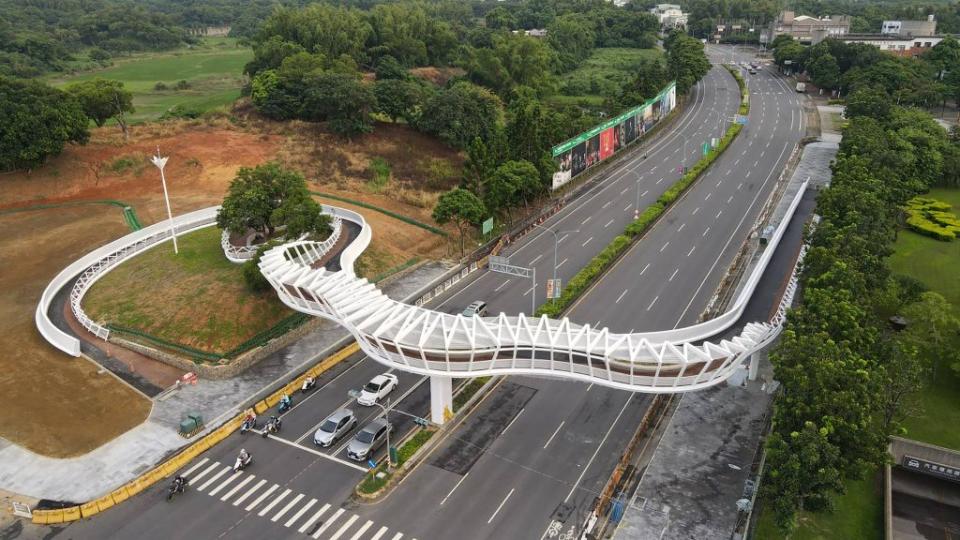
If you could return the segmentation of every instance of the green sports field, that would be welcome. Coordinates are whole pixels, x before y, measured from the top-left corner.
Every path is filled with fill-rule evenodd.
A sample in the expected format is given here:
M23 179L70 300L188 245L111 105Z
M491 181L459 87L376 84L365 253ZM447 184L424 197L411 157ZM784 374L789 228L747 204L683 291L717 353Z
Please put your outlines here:
M132 117L132 122L141 122L158 118L176 105L193 110L207 110L232 103L239 95L244 82L242 71L245 64L253 58L252 50L246 47L240 47L233 38L207 38L199 45L168 52L133 56L116 60L113 66L105 69L87 72L51 81L57 86L64 86L71 83L98 77L123 81L128 89L134 93L134 104L137 110ZM191 87L177 91L174 87L181 80L187 81ZM156 91L155 87L159 81L171 89Z

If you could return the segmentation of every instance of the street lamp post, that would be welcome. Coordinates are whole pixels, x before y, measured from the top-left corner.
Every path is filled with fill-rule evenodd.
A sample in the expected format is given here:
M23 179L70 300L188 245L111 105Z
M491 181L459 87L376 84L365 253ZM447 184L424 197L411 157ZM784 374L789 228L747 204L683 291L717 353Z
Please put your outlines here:
M534 227L540 228L549 232L553 234L555 238L554 262L553 275L553 279L554 287L556 287L557 279L557 262L558 254L559 234L562 233L574 233L579 232L579 230L561 231L559 233L553 230L547 227L534 223Z
M151 158L152 163L158 168L160 172L164 195L170 226L170 232L172 237L175 253L178 254L178 246L172 214L165 177L164 170L168 157L161 157L160 154L159 147L157 147L157 154Z
M393 461L391 453L390 437L390 433L392 430L392 425L389 421L390 399L391 398L387 397L387 406L385 407L375 400L373 404L381 409L387 422L388 426L386 437L387 457L388 468L393 468ZM349 390L348 395L352 398L357 399L360 395L360 391L354 390Z

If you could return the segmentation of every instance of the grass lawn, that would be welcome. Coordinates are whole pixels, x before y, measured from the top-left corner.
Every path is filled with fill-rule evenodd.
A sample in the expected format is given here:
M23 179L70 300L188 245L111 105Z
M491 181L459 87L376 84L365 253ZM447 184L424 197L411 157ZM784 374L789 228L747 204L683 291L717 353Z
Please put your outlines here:
M955 314L960 317L960 279L958 275L960 264L960 241L943 242L906 230L901 230L895 245L895 251L889 260L891 268L894 272L911 276L923 282L929 289L942 295L953 305ZM960 450L960 430L947 426L960 426L960 380L945 362L938 362L935 375L921 395L922 415L906 419L907 437L937 445ZM927 196L951 203L955 214L960 214L960 189L933 189ZM960 348L960 337L954 336L953 349Z
M208 227L179 238L179 255L174 255L171 244L167 241L120 265L97 282L85 296L84 307L91 319L137 329L159 338L210 352L226 352L255 335L272 327L293 313L278 300L272 289L260 294L251 294L246 288L239 265L231 263L224 256L220 246L220 231L215 227Z
M657 49L611 48L598 48L576 69L562 76L559 85L559 93L575 103L581 98L586 98L593 104L600 104L605 96L618 92L623 85L633 77L639 64L645 60L652 60L662 56L662 52ZM559 96L549 98L553 100Z
M883 538L883 501L879 483L880 479L879 475L872 475L863 480L847 483L847 493L835 499L835 509L831 514L823 513L811 514L803 512L798 516L798 528L789 538L793 540L879 540ZM772 518L772 512L762 511L752 538L756 540L772 540L785 538L778 530Z
M131 118L131 122L141 122L158 118L172 107L178 105L192 109L206 110L229 104L238 98L244 81L242 73L243 67L253 56L251 49L238 46L234 38L206 38L201 44L190 48L183 48L168 52L144 54L116 60L114 65L105 69L81 73L70 77L56 79L51 82L57 86L64 86L71 83L98 77L123 81L127 89L133 92L136 111ZM187 80L191 87L184 90L174 90L172 86L181 80ZM153 88L160 81L172 89L159 91Z

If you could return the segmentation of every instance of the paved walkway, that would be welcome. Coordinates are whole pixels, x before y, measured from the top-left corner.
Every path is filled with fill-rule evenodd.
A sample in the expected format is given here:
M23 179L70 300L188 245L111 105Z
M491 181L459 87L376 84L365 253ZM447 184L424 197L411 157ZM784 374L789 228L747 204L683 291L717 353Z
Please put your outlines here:
M204 380L194 386L188 386L154 401L154 406L146 422L84 456L68 459L57 459L40 456L0 438L0 488L35 498L77 502L85 502L113 490L159 463L164 458L190 442L177 434L179 423L189 412L199 412L210 426L216 426L226 419L240 412L242 406L251 396L265 391L281 380L285 380L293 373L298 373L336 349L336 344L349 335L341 326L324 321L319 327L292 344L267 357L237 377L224 381ZM440 263L428 263L384 287L385 294L396 299L407 299L445 273L450 268ZM335 368L324 375L332 377L340 371Z
M742 370L725 384L702 391L684 394L634 494L614 535L618 539L647 539L730 538L740 519L736 504L737 500L748 496L745 485L750 476L772 401L772 365L763 360L757 381L747 381ZM774 222L783 215L783 209L804 179L810 177L812 186L821 184L830 176L829 165L836 152L836 143L816 143L807 146L781 202L771 215ZM812 209L813 191L808 191L811 200L802 205L794 219L802 222ZM785 249L784 256L795 257L796 249ZM754 296L765 296L763 281ZM756 313L769 311L769 305L755 308ZM799 236L784 245L798 244ZM780 280L774 279L768 286L775 287ZM792 264L778 266L792 269Z

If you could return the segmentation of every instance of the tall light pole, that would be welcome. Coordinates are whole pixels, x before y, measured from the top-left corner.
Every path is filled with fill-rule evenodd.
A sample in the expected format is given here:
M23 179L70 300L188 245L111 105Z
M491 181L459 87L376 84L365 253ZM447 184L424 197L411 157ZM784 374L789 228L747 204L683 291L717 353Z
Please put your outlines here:
M152 163L158 168L160 172L164 195L170 226L170 232L172 237L175 253L178 254L178 247L177 240L168 193L167 186L165 180L164 168L169 157L160 157L159 145L157 148L157 154L151 158Z
M561 231L559 233L553 230L547 227L534 223L535 227L545 230L553 234L555 238L554 263L553 275L553 279L554 287L557 288L557 262L558 254L559 234L562 233L574 233L579 232L579 230Z

